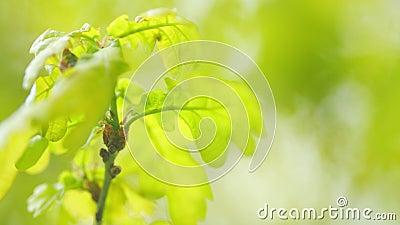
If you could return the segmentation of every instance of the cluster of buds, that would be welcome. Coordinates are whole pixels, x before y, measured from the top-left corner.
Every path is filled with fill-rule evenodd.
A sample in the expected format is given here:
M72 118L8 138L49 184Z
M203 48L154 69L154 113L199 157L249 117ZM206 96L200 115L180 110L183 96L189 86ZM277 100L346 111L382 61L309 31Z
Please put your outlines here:
M106 123L104 128L103 135L103 141L104 143L107 147L111 154L121 150L125 147L125 136L123 128L121 126L119 129L115 129L111 124Z
M121 126L119 129L115 129L111 124L105 123L105 126L103 132L103 141L106 146L107 146L108 150L107 151L104 147L100 149L100 155L104 163L106 163L109 159L111 154L113 154L122 150L125 146L125 136L123 128ZM121 167L116 165L111 165L109 172L113 178L118 175L121 171Z

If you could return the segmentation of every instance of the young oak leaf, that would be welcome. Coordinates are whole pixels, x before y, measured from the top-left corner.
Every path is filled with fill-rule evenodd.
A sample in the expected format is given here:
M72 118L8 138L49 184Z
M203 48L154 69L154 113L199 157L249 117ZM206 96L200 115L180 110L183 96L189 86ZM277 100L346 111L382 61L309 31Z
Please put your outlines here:
M68 118L64 117L62 117L57 119L51 120L48 124L48 125L45 137L50 141L52 142L56 142L62 139L66 133L67 129Z
M83 54L88 53L92 54L99 49L97 42L99 35L99 31L95 29L88 24L84 24L81 29L67 33L60 32L53 30L47 30L35 40L29 52L35 54L35 58L30 63L26 69L23 84L24 89L29 90L38 78L44 74L40 72L44 69L48 72L43 75L49 75L55 67L59 66L61 70L66 69L62 65L66 63L69 64L72 62L64 62L65 58L77 57L66 48L69 47L80 56ZM61 54L63 52L70 52L70 55ZM63 58L59 59L60 54ZM60 63L56 61L60 59Z
M123 53L125 57L132 69L136 69L140 64L143 61L156 49L160 50L172 45L186 41L195 40L199 38L197 27L191 22L177 15L175 10L167 9L154 9L146 12L135 18L135 20L130 20L127 15L123 15L114 20L107 28L108 34L109 35L118 39ZM176 58L177 54L169 56Z
M179 114L189 128L198 148L201 149L201 155L203 160L213 166L222 166L228 153L227 144L232 143L246 155L251 155L254 153L257 143L261 139L262 130L266 128L262 126L262 114L259 101L255 95L252 89L246 82L222 67L218 65L204 64L194 64L194 67L188 68L187 73L181 73L172 80L169 78L165 78L166 84L171 93L166 93L169 95L173 94L177 96L190 96L196 93L205 93L208 97L196 98L186 102ZM215 137L205 149L204 146L208 144L206 136L212 137L214 129L216 132ZM177 90L180 86L184 90ZM192 80L196 82L185 82ZM166 103L167 106L172 103ZM175 90L171 89L171 85Z
M0 181L0 200L4 197L13 183L16 175L18 171L15 167L15 163L21 156L28 145L31 138L37 131L40 126L34 123L32 119L34 115L32 111L28 109L27 105L22 105L15 113L5 120L0 124Z
M211 166L217 167L222 166L227 156L227 153L229 142L231 135L231 125L230 116L221 104L209 98L203 97L201 98L196 98L185 104L179 114L180 118L184 121L190 130L195 143L200 152L202 159Z
M70 189L64 193L61 199L61 203L63 208L74 218L78 220L82 220L89 219L92 217L96 210L96 205L94 201L92 201L90 193L86 191L78 189Z
M78 64L70 71L70 76L58 80L55 85L54 90L48 97L38 102L31 104L26 104L0 125L0 168L2 171L0 177L2 181L0 184L0 199L4 196L12 184L17 171L14 164L23 153L31 137L40 131L43 124L47 124L52 121L58 118L65 118L78 115L83 115L83 120L73 128L74 132L70 132L64 137L63 142L69 149L76 149L85 143L92 129L103 116L108 107L113 95L113 91L118 75L125 71L126 67L121 58L119 49L112 47L100 50L93 55L86 63Z
M151 10L144 13L137 17L134 21L130 21L128 15L123 15L114 20L107 29L109 35L118 38L135 38L131 35L148 35L152 36L154 40L160 41L166 38L166 43L161 45L160 50L168 45L199 38L196 26L192 23L178 16L174 10L166 9L159 9L157 10ZM140 41L148 42L153 40L140 39Z
M46 169L49 164L51 155L51 153L47 147L39 159L33 166L26 170L24 172L28 174L33 175L38 174L42 172Z
M52 43L59 39L60 37L64 36L65 33L50 29L48 29L37 38L32 45L29 51L29 53L33 54L36 56L43 50L47 47Z
M28 211L33 213L33 216L36 217L43 213L43 212L51 207L56 201L61 199L61 198L64 193L64 189L62 184L58 183L57 183L53 185L43 184L36 187L33 193L28 199Z
M28 66L25 71L25 74L23 82L23 86L26 90L30 89L36 80L40 75L40 70L44 67L45 63L48 58L61 52L64 48L68 46L70 37L68 36L63 36L59 38L58 38L50 43L41 51L37 54L37 55L31 62Z
M178 148L169 142L164 134L164 130L159 125L153 114L146 117L143 124L141 121L132 126L128 142L135 143L140 143L140 150L139 144L135 144L131 149L132 153L137 161L146 168L139 168L138 184L140 193L147 193L149 197L153 196L160 199L163 196L167 196L170 215L174 225L193 225L205 218L207 200L212 198L211 190L209 184L188 188L167 184L152 177L147 172L155 173L158 179L179 182L184 180L190 182L206 182L207 180L204 169L200 167L198 163L193 159L189 152ZM139 130L146 129L144 126L147 126L147 132L148 138L135 135L141 133L146 136L145 132ZM168 162L178 165L178 167L170 167ZM138 152L142 149L149 149L145 152ZM186 169L185 166L193 167L193 169ZM159 192L152 191L155 187ZM154 145L154 150L150 147Z
M178 225L197 225L197 222L205 219L206 214L207 210L207 199L212 199L211 189L209 185L205 185L193 187L183 187L173 186L169 185L167 191L167 195L170 214L173 224Z
M133 190L134 189L128 186L128 185L121 181L119 181L118 184L121 188L125 195L127 204L129 207L130 211L137 215L142 215L144 214L148 216L154 215L153 214L156 206L155 203L152 199L148 199L142 196Z
M108 107L113 95L114 89L118 76L127 69L120 56L119 48L110 47L97 51L90 60L80 62L69 72L69 76L56 83L52 94L43 104L43 108L49 118L69 117L72 115L84 115L84 119L73 128L75 132L68 133L63 142L72 148L76 148L84 144L93 127L100 121Z
M31 139L29 144L27 148L25 150L23 154L18 160L15 164L16 168L21 171L27 170L28 169L37 163L37 162L40 158L47 147L48 145L48 140L40 135L36 135Z

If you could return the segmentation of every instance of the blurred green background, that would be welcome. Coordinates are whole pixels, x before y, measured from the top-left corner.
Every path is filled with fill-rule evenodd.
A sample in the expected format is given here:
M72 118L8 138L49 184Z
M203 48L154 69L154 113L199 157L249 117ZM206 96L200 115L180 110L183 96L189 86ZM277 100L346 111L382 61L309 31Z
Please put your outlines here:
M27 53L35 38L48 28L66 31L77 29L85 22L104 29L114 18L124 13L133 16L151 8L162 7L176 8L181 15L195 22L198 26L203 38L224 42L239 48L255 60L267 76L275 97L277 109L277 131L274 143L266 160L260 169L250 175L247 171L249 160L245 159L229 174L213 184L214 201L209 204L207 219L200 224L353 224L366 224L366 221L334 221L327 219L320 221L282 221L277 219L262 221L257 218L257 210L267 202L272 207L298 208L336 206L337 197L346 196L350 207L370 208L377 212L395 212L400 216L400 20L400 0L342 0L330 1L308 0L214 0L195 1L179 0L149 0L145 1L131 0L72 0L64 1L26 0L4 1L0 3L0 69L0 122L17 109L27 95L21 86L24 70L32 57ZM46 181L54 181L61 168L69 165L59 157L53 157L49 168L44 173L33 176L20 173L11 191L0 204L0 224L47 224L44 217L33 218L26 210L26 200L35 186ZM370 221L371 224L396 224L388 221Z

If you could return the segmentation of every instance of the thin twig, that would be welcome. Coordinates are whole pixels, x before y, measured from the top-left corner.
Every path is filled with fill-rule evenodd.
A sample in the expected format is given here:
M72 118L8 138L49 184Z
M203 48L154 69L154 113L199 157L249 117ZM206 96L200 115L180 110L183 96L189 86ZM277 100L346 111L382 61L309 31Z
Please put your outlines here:
M103 183L97 203L97 210L95 216L95 220L94 225L100 225L102 224L104 208L108 193L109 188L114 177L120 172L120 168L114 165L115 159L117 157L118 153L121 149L112 149L109 147L108 151L104 150L100 153L104 163L105 167L104 175L104 179ZM120 127L118 116L118 111L116 103L116 99L115 95L111 102L110 111L111 117L110 124L114 130L113 132L118 134ZM105 130L102 132L109 132ZM107 141L113 141L109 140ZM119 137L122 138L124 137Z
M102 224L104 208L109 188L113 178L114 178L112 174L111 173L111 169L114 165L114 162L118 152L113 153L109 155L109 156L108 160L104 163L105 165L104 179L100 194L99 199L97 203L97 211L95 217L95 225L100 225Z

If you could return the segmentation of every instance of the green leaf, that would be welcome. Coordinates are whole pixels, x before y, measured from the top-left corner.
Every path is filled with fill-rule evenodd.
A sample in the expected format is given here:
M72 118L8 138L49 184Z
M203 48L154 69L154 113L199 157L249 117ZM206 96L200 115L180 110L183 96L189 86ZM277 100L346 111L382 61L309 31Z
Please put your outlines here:
M202 185L204 186L190 187L185 187L169 186L167 193L168 202L170 213L172 220L175 225L196 225L199 220L204 220L206 215L207 210L207 199L212 199L212 195L211 190L209 185Z
M35 218L51 207L55 202L61 198L64 192L63 187L64 186L58 183L53 185L43 184L36 187L33 193L28 199L28 211L32 213Z
M107 47L105 42L101 42L100 31L89 24L85 23L79 30L73 31L69 33L69 35L72 39L71 40L71 52L77 56L79 58L84 58L91 55L96 52L102 48Z
M70 37L66 36L61 36L63 37L58 38L47 45L46 48L39 52L37 56L33 59L26 69L24 78L23 83L23 87L26 89L30 89L36 80L40 75L40 70L44 67L45 63L48 58L61 52L64 48L68 46Z
M12 184L14 180L17 173L17 169L15 167L15 163L21 156L28 145L31 138L37 131L37 129L41 126L37 126L32 119L33 116L31 111L26 108L28 107L24 105L17 110L14 114L0 124L0 181L0 199L2 199L8 191Z
M103 163L99 156L99 152L100 148L105 146L104 145L100 134L96 134L92 133L87 143L78 151L76 153L73 159L74 166L78 168L83 172L85 179L96 182L100 183L103 179L104 171L104 167L97 167Z
M38 54L52 43L54 42L64 35L64 34L65 33L54 30L48 29L37 38L32 45L29 52L33 54L38 55Z
M237 81L229 81L228 83L235 91L241 99L246 100L244 105L247 114L249 126L249 137L247 142L246 147L241 149L247 157L248 156L253 155L256 147L256 140L261 138L261 134L264 129L262 121L263 120L260 107L258 100L254 94L250 87L249 87L244 83ZM240 133L233 133L232 139L235 143L242 138ZM235 122L235 126L244 128L244 124L237 121L233 121ZM238 113L236 110L234 113ZM263 132L265 134L267 132Z
M124 78L120 78L122 79L119 79L115 89L116 97L119 98L124 98L125 96L125 94L129 85L130 85L130 79Z
M177 86L178 82L175 80L168 77L167 76L164 80L168 93L170 91Z
M57 79L61 73L60 69L54 67L54 69L47 75L49 76L44 76L38 77L35 83L35 84L31 90L30 96L28 97L29 101L28 102L30 103L39 101L48 97L51 93L51 91ZM56 63L57 62L52 62L52 63ZM54 60L56 61L56 59L52 59Z
M32 102L23 106L9 118L0 124L0 168L2 172L0 175L0 199L4 196L12 184L17 171L14 164L20 157L28 144L31 137L37 133L40 133L44 125L61 118L79 118L78 120L72 119L74 125L61 141L64 146L70 150L76 150L85 143L93 128L103 117L108 107L113 95L114 89L118 76L127 69L121 58L120 52L118 48L110 47L98 51L89 59L83 60L73 68L67 72L68 76L59 77L53 86L51 93L47 97L36 102ZM51 132L55 132L49 137L55 140L60 138L65 128L54 126Z
M148 115L146 119L149 131L155 129L154 125L149 125L152 118L157 121L159 128L166 132L172 132L174 128L179 127L181 131L188 129L190 134L182 132L187 138L193 140L200 151L203 160L213 166L221 166L225 161L228 152L226 150L230 140L231 134L231 117L221 104L210 98L205 97L192 99L186 103L183 107L179 107L174 101L181 101L183 96L185 96L185 90L178 90L168 96L172 101L164 102L166 95L163 91L159 90L152 91L142 96L142 100L135 108L133 119L138 118L141 116ZM145 113L141 112L142 108L145 101ZM184 146L186 141L178 141ZM162 133L156 138L160 139L160 135L164 136L166 134ZM162 147L158 149L171 148L166 146ZM186 123L187 128L181 126ZM180 122L176 123L177 120L183 120ZM131 124L127 122L127 127ZM164 142L170 142L168 139ZM163 106L165 107L163 112Z
M77 219L72 217L66 209L60 204L56 204L54 208L55 213L56 212L58 211L57 220L56 224L59 225L64 225L77 224Z
M46 136L45 136L48 140L52 142L56 142L62 139L66 133L67 129L67 125L68 119L66 118L60 118L58 119L57 119L50 121L47 129Z
M64 171L59 175L58 179L60 183L62 183L65 189L66 190L82 188L82 179L78 178L76 175L69 171Z
M209 97L195 98L187 102L182 108L179 115L185 122L195 140L196 146L201 149L201 153L202 159L210 165L218 167L223 164L229 152L228 144L232 143L246 155L252 155L255 150L256 144L262 132L262 118L259 103L252 90L247 83L239 79L232 79L232 74L220 66L204 64L195 64L195 67L189 68L194 71L176 77L176 86L169 95L180 96L164 105L169 105L184 102L187 96L198 95L197 93L204 93ZM193 79L192 83L184 83ZM183 82L185 85L178 85ZM208 142L211 138L213 142ZM215 138L211 137L215 134Z
M37 163L40 158L47 147L48 145L48 140L40 135L35 135L31 140L23 155L19 158L15 165L18 170L23 171L28 169Z
M88 219L94 215L96 210L96 205L94 201L92 201L90 193L86 191L73 189L74 190L69 190L65 192L62 197L61 202L62 206L68 213L70 215L75 219L80 220L84 219Z
M70 149L76 149L83 145L89 136L92 129L103 117L112 99L115 85L118 77L126 68L120 57L118 49L110 47L100 50L93 55L93 57L83 63L82 61L76 65L73 69L69 71L69 76L58 81L51 95L46 100L41 102L42 106L41 108L46 114L48 119L65 118L78 115L82 117L66 135L63 140L63 145Z
M103 118L115 93L119 107L124 98L130 81L126 79L118 82L118 76L128 69L126 63L130 63L130 69L135 68L136 63L141 63L140 58L146 57L156 49L162 49L174 44L198 38L198 31L192 23L176 15L172 9L159 9L146 12L131 22L127 16L120 16L106 29L111 36L101 40L99 31L86 23L80 30L64 33L51 30L47 31L36 40L31 49L35 57L26 69L23 85L25 89L32 88L25 105L13 116L0 125L0 170L6 174L0 174L0 198L5 194L14 179L16 172L14 165L20 170L24 170L34 165L44 153L49 155L50 151L44 152L47 147L53 152L64 152L66 148L70 150L82 149L75 156L74 161L78 171L64 172L59 176L59 183L52 185L43 184L37 187L28 201L28 211L33 212L36 217L60 200L64 216L85 219L94 214L95 204L87 191L79 190L84 186L83 181L90 180L100 184L99 172L104 173L103 169L98 168L99 163L98 150L102 146L100 135L95 134L97 123ZM135 164L132 170L138 182L132 187L117 179L123 179L123 175L117 177L110 190L105 221L114 224L146 224L146 216L153 213L156 199L166 196L169 203L171 220L178 225L187 225L196 224L205 217L207 199L212 199L210 185L188 188L184 188L168 185L155 179ZM139 142L141 151L163 176L172 176L176 179L182 178L207 180L205 172L201 167L189 173L171 168L165 168L159 158L154 159L154 154L143 150L152 145L156 146L158 154L175 163L186 166L199 166L198 162L192 158L191 154L170 143L162 132L169 131L174 135L175 128L180 127L173 123L161 123L160 111L167 96L163 89L144 94L142 89L131 98L133 102L142 100L139 104L145 112L133 111L136 117L138 112L149 117L139 128L148 128L151 141L146 143ZM203 112L216 106L211 103L194 101L183 108L193 114L182 114L178 120L187 124L186 133L198 138L204 136L201 131L211 129L213 125L202 121L202 117L211 115ZM165 121L172 121L179 114L171 109L162 116ZM171 91L177 84L176 80L166 79L167 91ZM166 221L155 221L152 225L171 224ZM134 141L146 133L135 133L136 139L129 137ZM219 110L209 112L218 119ZM27 148L28 140L38 132L43 135L33 137ZM112 201L121 202L117 207ZM211 159L215 157L210 153Z
M48 151L48 147L43 153L42 155L37 162L33 166L26 170L24 172L28 174L33 175L38 174L44 171L47 167L49 165L51 153L52 152Z
M257 99L246 83L239 79L232 79L232 75L229 70L217 65L205 64L195 64L185 69L186 73L175 73L174 79L164 76L166 94L157 86L146 96L151 96L147 99L150 103L156 102L151 109L146 104L145 113L140 112L143 107L143 101L132 108L138 113L133 114L126 124L128 126L135 120L144 116L156 119L165 132L155 137L165 136L178 127L183 138L165 140L167 143L171 141L185 149L189 144L196 145L203 161L208 165L216 167L222 166L234 145L246 155L252 155L263 128L260 107ZM147 130L155 129L152 125ZM168 71L174 73L176 71ZM189 142L182 139L187 139Z
M157 91L152 91L147 94L142 96L143 103L144 101L145 103L145 108L146 112L149 111L162 108L166 95L163 91L159 90L155 90Z
M199 35L196 26L191 22L177 15L175 11L170 9L157 9L146 12L132 20L127 15L123 15L114 20L107 28L108 35L114 37L121 49L125 61L130 67L132 71L136 70L142 62L146 60L155 50L159 50L174 44L180 43L186 41L198 39ZM176 57L176 55L172 55L169 57Z
M80 57L85 54L92 54L100 48L96 42L100 37L99 31L95 29L88 24L84 24L81 29L65 34L65 33L52 30L48 30L38 37L31 47L30 52L35 54L35 58L31 62L26 69L23 84L24 89L30 89L38 78L41 76L46 76L52 73L55 68L59 67L63 70L60 65L64 59L74 57ZM67 62L67 64L74 65L77 58L74 58L74 62ZM44 69L48 73L41 73ZM67 52L70 53L66 55L62 52ZM71 51L67 49L71 47Z
M147 46L151 51L156 43L158 49L162 49L171 45L185 41L197 39L198 37L198 32L196 26L192 23L178 16L175 11L168 9L157 9L148 11L137 17L134 21L130 21L128 15L122 15L112 22L107 29L109 35L120 39L123 44L129 44L131 49L136 49L140 44Z
M141 214L145 213L147 215L152 215L155 209L155 202L149 199L147 199L135 192L132 188L121 182L120 181L119 185L123 191L126 197L130 210L136 214Z
M108 211L104 215L104 224L142 224L140 223L136 223L136 219L137 215L129 211L129 207L127 207L126 197L122 187L117 184L113 182L110 187L105 205L105 209ZM119 203L121 204L114 204Z
M71 36L84 37L82 38L92 40L94 41L100 38L100 32L99 30L94 28L94 27L87 23L86 23L77 31L71 32Z
M231 135L231 125L230 116L221 104L209 98L204 97L200 98L195 98L184 105L179 115L188 126L195 141L196 146L200 149L200 153L203 160L213 166L222 166L227 156L225 151L229 143Z
M207 182L204 169L200 167L190 169L186 168L182 169L168 166L168 161L175 165L190 166L195 167L199 165L188 152L178 148L166 139L163 128L159 126L156 115L148 115L144 121L140 120L136 124L130 128L128 142L137 144L132 145L131 151L136 160L140 163L140 166L132 163L133 162L122 164L123 168L136 165L137 169L128 171L136 174L131 176L124 172L120 176L138 180L134 183L134 187L140 195L152 199L157 199L167 195L170 215L174 225L183 225L196 224L205 217L207 199L212 199L211 190L209 184L188 188L175 186L164 183L154 178L155 175L158 179L170 181L173 180L179 182L183 180L198 182ZM148 129L146 134L145 125ZM165 160L168 160L167 164Z

